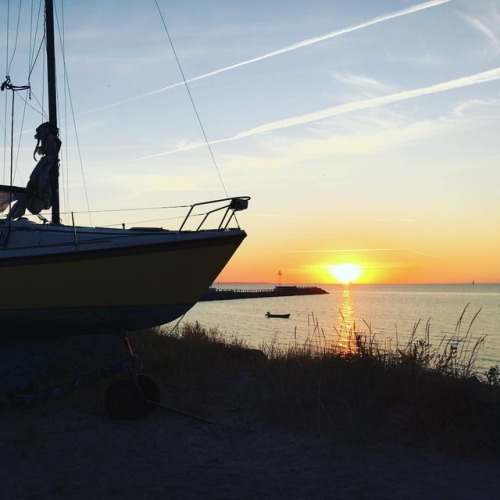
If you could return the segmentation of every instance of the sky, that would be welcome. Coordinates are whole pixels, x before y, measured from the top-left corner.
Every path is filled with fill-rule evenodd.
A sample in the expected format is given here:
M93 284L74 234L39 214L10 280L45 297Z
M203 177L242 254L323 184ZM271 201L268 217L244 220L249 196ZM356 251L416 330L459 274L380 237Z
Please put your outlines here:
M62 3L56 0L58 39L64 40L64 58L58 59L60 128L63 142L62 166L63 210L76 212L76 224L176 225L165 210L115 213L101 210L175 206L229 196L250 195L250 207L237 218L248 236L217 280L223 282L264 282L290 284L338 282L334 266L346 264L358 265L358 283L465 283L500 282L500 29L500 0L253 0L159 0L155 1L109 0ZM29 73L30 32L36 49L40 40L25 1L19 14L18 1L0 0L0 63L15 85L25 85ZM33 168L33 131L43 118L39 110L44 100L39 77L31 75L33 94L28 107L15 95L14 178L18 186L26 183ZM4 183L9 178L11 93L0 96Z

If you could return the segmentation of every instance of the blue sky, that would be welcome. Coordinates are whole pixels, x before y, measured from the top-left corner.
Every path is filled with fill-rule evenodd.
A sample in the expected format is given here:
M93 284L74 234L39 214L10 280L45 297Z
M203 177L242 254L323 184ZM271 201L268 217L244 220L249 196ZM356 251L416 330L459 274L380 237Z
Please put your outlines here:
M500 200L498 196L500 148L498 137L500 102L500 0L442 0L422 2L401 0L219 1L158 1L217 163L214 167L154 1L56 2L61 37L64 28L65 60L81 155L76 154L72 117L60 82L61 131L69 154L63 158L68 210L85 211L82 169L91 210L174 205L230 195L252 195L251 208L239 217L249 236L221 279L274 281L280 268L285 281L325 281L325 269L336 263L355 262L364 266L366 281L500 281ZM30 137L41 118L27 110L15 181L24 185L34 165L30 157L35 142ZM29 32L21 28L13 64L4 64L15 84L23 84L28 75L24 58ZM12 56L17 4L11 1L10 52ZM115 223L110 214L92 217L95 224ZM134 222L158 217L156 213L139 215ZM6 54L6 36L1 37L0 53ZM0 14L5 21L7 3L2 0ZM7 114L1 113L2 130L6 130Z

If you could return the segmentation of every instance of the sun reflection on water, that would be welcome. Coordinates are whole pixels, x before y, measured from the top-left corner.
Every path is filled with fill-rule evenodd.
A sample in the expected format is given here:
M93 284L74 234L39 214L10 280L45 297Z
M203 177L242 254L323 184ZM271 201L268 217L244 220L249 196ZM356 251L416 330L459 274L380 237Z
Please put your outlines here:
M356 320L354 310L354 302L352 296L350 287L346 286L343 290L342 295L342 300L339 311L337 333L337 348L340 353L345 354L350 354L357 351L356 336Z

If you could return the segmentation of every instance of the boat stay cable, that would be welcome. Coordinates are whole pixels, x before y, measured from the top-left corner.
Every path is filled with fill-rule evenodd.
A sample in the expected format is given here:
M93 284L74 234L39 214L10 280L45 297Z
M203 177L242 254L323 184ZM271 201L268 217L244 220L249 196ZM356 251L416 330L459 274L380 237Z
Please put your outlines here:
M214 154L207 136L200 116L195 103L188 84L187 79L186 79L171 37L167 27L165 19L160 8L157 0L154 0L161 19L162 23L170 44L184 84L186 88L189 97L206 144L213 163L215 167L226 197L229 197L223 180Z
M34 70L38 67L44 54L43 47L46 42L46 38L43 28L43 11L41 2L37 9L32 0L30 10L31 18L27 20L30 28L29 39L29 52L27 73L23 78L27 78L27 85L15 85L11 82L21 75L6 76L0 82L1 90L12 90L12 101L8 104L7 91L5 97L5 118L0 121L4 137L3 172L3 185L14 185L18 171L18 161L24 128L25 115L29 108L41 115L43 121L47 116L45 94L42 89L41 100L31 88L31 82ZM92 213L107 212L102 210L92 211L90 207L86 180L85 178L71 89L65 55L64 10L57 9L54 4L55 22L59 39L59 45L62 55L62 76L64 84L64 95L62 99L65 105L60 107L65 114L65 118L59 121L67 126L72 122L80 166L87 209L76 213L86 214L92 227ZM7 7L5 42L5 75L11 75L11 69L16 73L16 63L22 18L22 0L18 0L19 7L13 8L13 1L7 0ZM212 161L226 197L229 196L216 159L182 67L164 17L157 0L155 0L157 9L186 90ZM65 183L65 206L69 207L68 192L68 175L64 175ZM15 147L16 135L19 135L19 144ZM17 96L23 103L19 108L19 101L15 102ZM175 207L154 207L162 210ZM66 155L64 163L67 167L69 161ZM148 221L166 220L162 218ZM10 148L10 163L8 157ZM41 80L45 84L45 77ZM115 211L124 211L123 208ZM179 217L166 217L170 219ZM134 211L140 210L134 207ZM70 213L68 209L64 213Z
M6 80L2 84L0 88L1 91L10 90L12 91L11 114L10 141L10 177L9 182L11 186L13 185L14 167L14 130L15 108L15 96L16 92L30 89L30 85L17 86L12 84L10 77L6 75Z
M30 108L36 112L43 114L43 105L34 94L31 87L31 76L43 44L43 37L37 50L35 49L38 30L38 26L40 22L40 7L38 13L37 28L34 34L33 19L33 8L31 8L30 29L29 37L30 49L29 53L27 85L16 85L12 84L10 75L16 52L19 38L19 30L21 22L22 0L19 3L15 33L12 53L10 47L11 38L10 29L10 22L11 12L9 0L7 9L6 28L6 55L5 80L1 86L1 90L10 90L13 92L11 105L10 130L10 175L9 184L13 185L16 176L22 136L27 108ZM25 103L21 115L21 123L18 130L20 130L16 158L14 162L14 145L15 97L18 97ZM7 163L6 157L7 145L7 126L5 125L4 130L4 150L3 173L3 184L5 184L6 169ZM7 125L8 108L6 94L5 109L5 123ZM37 108L31 104L32 98L39 108ZM20 91L27 91L26 96L22 93L16 94Z
M10 61L7 57L6 61L9 61L7 68L7 74L9 74L12 63L13 62L17 47L17 43L19 38L19 32L21 12L22 2L20 2L17 17L17 21L15 39L14 47L12 51L12 55L10 55ZM8 3L7 27L7 33L9 33L10 25L9 19L10 15L10 0ZM9 50L9 47L7 43L7 50Z
M82 179L83 189L87 208L86 213L89 219L90 226L92 223L92 219L87 185L82 157L79 137L71 89L66 62L65 39L65 29L64 2L62 5L61 21L59 18L58 10L55 8L55 14L61 52L61 57L63 69L64 87L64 104L65 116L64 123L67 129L67 124L70 122L67 116L69 107L74 135L75 137L75 142ZM68 197L69 191L67 186L65 190L66 195L65 202L68 207L69 203ZM66 154L66 159L65 164L67 169L69 162L67 155L69 148L65 148ZM67 184L69 180L69 174L66 172L65 178ZM65 137L69 137L66 129Z

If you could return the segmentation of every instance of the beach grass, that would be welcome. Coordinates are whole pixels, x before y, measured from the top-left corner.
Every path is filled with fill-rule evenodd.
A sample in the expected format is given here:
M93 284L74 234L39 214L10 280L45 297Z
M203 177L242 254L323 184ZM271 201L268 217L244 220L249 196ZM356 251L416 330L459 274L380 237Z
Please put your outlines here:
M368 443L401 443L418 446L430 444L440 450L458 455L483 456L500 453L500 381L498 365L481 374L474 366L483 339L472 342L469 328L462 335L459 321L454 337L435 346L431 344L428 323L421 338L418 334L418 323L405 344L381 348L371 330L361 335L355 325L340 334L335 343L326 341L317 322L313 320L309 339L302 344L283 347L274 340L254 350L237 338L226 339L218 330L204 328L198 323L184 325L171 332L155 329L130 334L130 340L136 354L143 359L145 372L152 374L161 385L169 404L185 410L211 416L222 409L239 412L250 422L252 416L301 432L316 434L338 443L353 445Z

